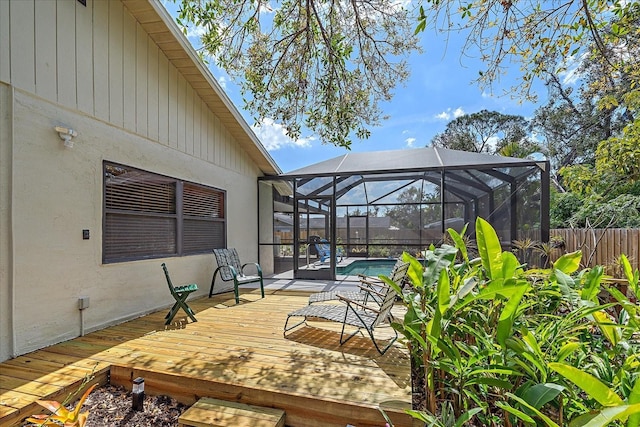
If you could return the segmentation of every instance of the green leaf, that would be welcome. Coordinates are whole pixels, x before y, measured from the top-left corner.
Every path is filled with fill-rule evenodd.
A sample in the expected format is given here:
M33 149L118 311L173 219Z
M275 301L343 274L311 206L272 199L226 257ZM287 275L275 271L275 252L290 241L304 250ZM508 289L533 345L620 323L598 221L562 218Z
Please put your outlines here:
M582 256L582 251L576 251L574 252L565 254L560 257L557 261L552 264L554 268L561 271L566 274L571 274L578 270Z
M506 347L505 343L506 339L510 337L512 333L512 327L517 314L518 308L523 296L529 288L528 283L524 282L524 284L516 285L517 289L505 305L502 311L498 322L496 339L503 349Z
M543 406L557 397L564 389L564 387L558 384L552 383L543 383L541 384L536 384L528 389L522 394L521 398L534 408L539 409Z
M577 342L570 342L565 344L560 348L560 349L557 356L557 361L561 362L563 361L574 352L581 347L582 344Z
M620 257L620 263L622 267L624 274L628 281L631 281L633 277L633 272L632 267L626 255L622 254Z
M548 417L542 413L537 409L525 401L521 398L511 393L506 393L506 395L517 401L528 409L535 413L535 415L544 421L548 426L553 427L560 427Z
M640 380L636 379L634 386L628 397L627 401L630 405L634 405L640 404ZM640 413L635 413L630 415L627 423L628 427L636 426L640 426Z
M611 423L617 420L624 420L632 416L640 413L640 404L633 405L623 405L612 407L608 407L603 409L586 423L579 426L583 427L605 427L611 425ZM627 427L636 427L639 425L627 423Z
M548 364L549 368L555 371L573 383L603 406L618 406L624 403L620 397L616 393L595 377L573 366L562 363L553 362Z
M620 333L618 325L614 324L607 314L602 311L597 311L592 314L598 326L604 335L614 347L617 346L620 340Z
M450 236L455 244L455 245L459 250L461 254L464 261L469 262L468 253L466 245L462 236L465 234L468 224L466 224L460 234L455 230L451 228L448 228L447 231Z
M535 420L525 413L513 407L507 403L505 402L496 402L496 406L514 415L518 418L526 422L531 423L535 425Z
M406 410L405 412L413 418L428 424L431 426L440 426L443 425L439 423L438 418L434 416L424 412L412 410Z
M449 291L450 291L450 284L449 277L446 270L443 269L441 272L437 287L438 305L438 310L441 316L445 313L449 306L450 299L451 299Z
M583 290L582 288L581 297L583 300L592 301L597 303L597 297L600 291L600 286L604 271L603 266L595 266L589 271L585 277L585 284Z
M630 263L627 257L623 254L620 258L620 262L625 276L629 282L629 286L634 292L638 293L639 291L638 287L640 278L640 272L637 270L633 271Z
M515 276L516 270L520 267L520 263L516 257L512 252L502 252L502 261L501 278L507 279Z
M424 286L423 282L424 280L424 269L421 263L417 259L405 251L402 256L402 260L405 262L409 262L410 264L407 274L410 280L414 287L420 288Z
M505 380L501 380L496 378L486 377L477 377L479 378L474 378L467 381L464 383L467 385L481 384L499 388L506 390L512 389L514 385L510 382ZM521 375L520 373L517 374Z
M453 305L459 300L463 299L477 286L478 282L476 277L470 277L464 280L464 284L458 291L453 299L451 303Z
M475 407L477 408L473 408L466 412L462 414L461 415L457 420L454 426L455 427L461 427L463 426L476 414L484 411L484 409L479 407Z
M425 260L427 264L423 274L424 278L423 279L425 286L435 286L440 278L440 274L442 270L450 266L454 261L458 251L458 249L449 245L444 244L432 251L428 251L425 255Z
M482 260L482 264L487 273L488 277L492 279L498 276L501 269L500 257L502 251L499 239L493 227L485 220L479 217L476 219L476 237L479 254Z

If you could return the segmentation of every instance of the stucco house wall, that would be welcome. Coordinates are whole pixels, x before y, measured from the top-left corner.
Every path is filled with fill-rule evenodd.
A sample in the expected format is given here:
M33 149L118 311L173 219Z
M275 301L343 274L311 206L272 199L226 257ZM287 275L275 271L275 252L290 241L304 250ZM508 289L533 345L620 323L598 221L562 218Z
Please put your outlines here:
M204 67L194 63L196 56L156 0L87 0L86 6L75 0L0 0L0 361L171 305L171 300L160 264L167 261L174 282L198 282L201 296L207 292L215 264L211 254L102 264L103 160L226 190L227 246L237 248L244 260L256 260L258 256L257 178L279 170ZM77 131L73 148L66 148L53 127L71 127ZM89 296L91 305L81 314L78 308L78 297ZM83 229L90 230L90 240L82 240Z

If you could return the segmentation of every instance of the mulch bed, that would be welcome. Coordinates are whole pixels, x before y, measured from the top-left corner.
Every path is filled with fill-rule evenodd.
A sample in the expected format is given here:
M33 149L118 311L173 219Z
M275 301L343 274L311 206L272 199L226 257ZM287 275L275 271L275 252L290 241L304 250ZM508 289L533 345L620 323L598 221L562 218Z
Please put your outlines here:
M119 426L136 427L177 427L179 417L188 407L167 396L145 396L143 412L132 410L132 402L131 393L123 388L110 385L94 388L85 402L81 411L90 411L86 427L115 427Z

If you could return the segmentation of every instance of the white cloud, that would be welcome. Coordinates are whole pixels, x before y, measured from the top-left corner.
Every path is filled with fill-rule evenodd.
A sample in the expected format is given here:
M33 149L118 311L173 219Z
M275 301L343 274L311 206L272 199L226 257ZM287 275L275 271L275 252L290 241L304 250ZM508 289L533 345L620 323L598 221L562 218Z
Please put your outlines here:
M262 123L251 126L262 143L268 151L274 151L287 146L310 147L312 142L315 138L311 137L307 138L300 138L295 140L289 137L283 125L275 122L269 118L264 118Z
M586 53L579 56L571 56L565 59L563 63L565 71L559 73L559 77L560 76L564 85L573 85L577 84L582 77L582 73L578 70L582 63L586 58Z
M405 140L407 147L413 147L416 140L416 138L410 137Z
M222 75L217 78L217 80L221 87L226 90L227 86L227 80L226 76Z
M488 138L487 143L488 146L491 147L491 151L494 151L499 141L499 137L495 136L493 136Z
M452 117L457 118L464 115L465 111L460 107L458 107L458 108L452 111L452 108L448 108L444 111L436 115L435 116L436 119L443 120L447 120L445 121L451 120Z

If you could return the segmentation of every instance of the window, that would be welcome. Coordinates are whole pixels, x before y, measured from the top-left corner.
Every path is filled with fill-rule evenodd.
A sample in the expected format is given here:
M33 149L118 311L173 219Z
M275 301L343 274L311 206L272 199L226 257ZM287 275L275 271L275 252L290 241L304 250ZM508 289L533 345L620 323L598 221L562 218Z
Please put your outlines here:
M108 263L171 256L182 256L209 252L213 248L226 247L225 192L217 189L152 173L113 163L104 162L104 213L103 236L103 262Z

